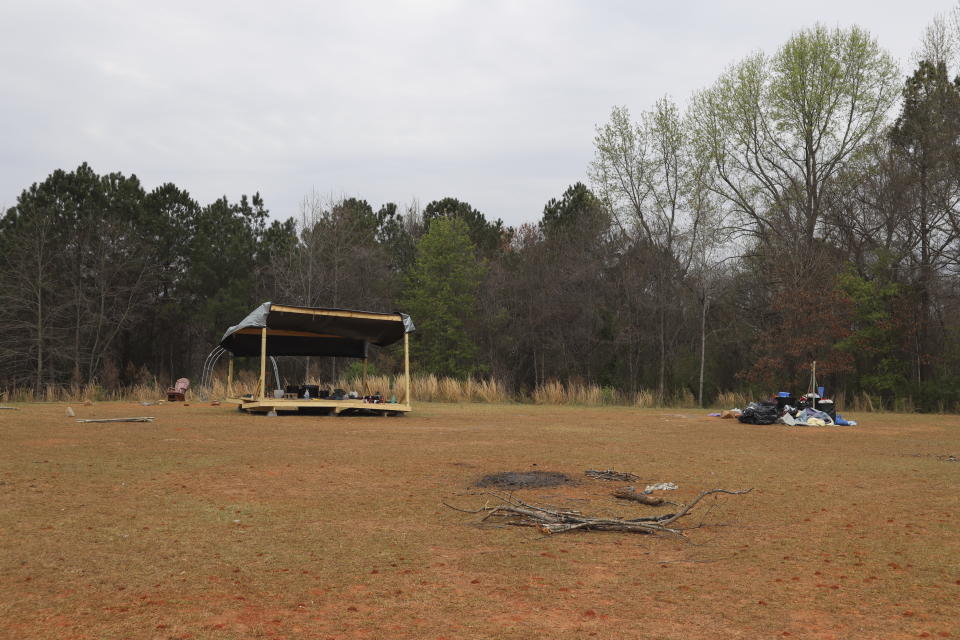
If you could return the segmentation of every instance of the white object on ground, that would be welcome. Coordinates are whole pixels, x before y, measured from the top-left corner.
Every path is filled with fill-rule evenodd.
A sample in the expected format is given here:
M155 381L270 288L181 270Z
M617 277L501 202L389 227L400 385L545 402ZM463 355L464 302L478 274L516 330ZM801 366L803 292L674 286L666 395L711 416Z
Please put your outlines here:
M660 483L646 486L643 493L649 494L653 491L658 490L674 490L678 489L678 485L674 483L670 482Z

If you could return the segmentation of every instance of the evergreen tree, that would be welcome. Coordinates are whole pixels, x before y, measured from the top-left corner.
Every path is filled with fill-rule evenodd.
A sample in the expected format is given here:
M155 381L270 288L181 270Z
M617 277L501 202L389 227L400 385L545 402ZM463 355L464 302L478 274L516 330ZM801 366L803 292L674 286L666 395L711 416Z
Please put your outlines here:
M950 81L945 63L922 62L904 87L902 111L890 133L894 157L898 161L904 178L901 191L900 235L908 260L911 284L915 299L912 323L914 351L911 355L914 382L925 382L933 377L941 337L936 335L936 318L945 314L938 307L938 294L943 288L943 280L957 260L957 242L960 235L957 206L960 190L960 80Z
M902 358L902 348L904 341L902 319L896 315L896 306L903 301L902 286L883 277L888 270L884 260L880 260L868 278L850 271L841 275L838 280L839 289L850 299L854 310L848 336L836 344L837 348L852 354L858 375L855 381L859 388L881 396L887 402L892 401L899 390L906 388L909 360Z
M548 236L564 233L593 236L606 231L610 223L610 216L599 199L580 181L566 189L560 200L553 198L545 205L542 218L539 223L539 228Z
M418 243L416 260L409 275L408 285L403 307L413 318L418 328L414 341L413 350L419 366L435 374L462 378L476 372L478 349L467 328L470 321L477 313L477 297L485 266L476 258L476 249L471 241L467 224L459 218L441 218L433 221L428 231Z
M0 224L0 248L5 256L0 267L0 318L5 326L18 328L0 341L0 355L14 360L14 378L23 380L28 366L36 385L64 381L68 375L73 382L83 383L95 380L107 354L114 348L120 335L144 307L145 292L151 290L156 271L148 250L149 241L143 204L145 194L137 178L116 173L99 176L86 162L72 172L57 170L43 182L26 188ZM31 347L25 350L20 343L25 340Z
M504 228L502 220L488 221L483 213L473 208L470 204L451 197L447 197L440 200L433 201L426 205L423 212L423 222L428 228L434 220L445 218L456 218L461 220L466 224L470 238L480 254L486 257L492 257L501 247L503 239L509 236L512 230Z

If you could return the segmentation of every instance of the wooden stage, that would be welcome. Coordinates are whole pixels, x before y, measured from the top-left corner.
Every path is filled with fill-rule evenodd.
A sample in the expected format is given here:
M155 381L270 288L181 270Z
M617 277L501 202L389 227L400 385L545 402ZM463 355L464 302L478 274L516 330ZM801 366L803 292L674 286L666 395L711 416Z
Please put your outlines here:
M395 416L402 415L412 410L409 403L371 403L360 400L303 399L245 398L231 398L226 401L238 405L239 410L254 413L265 413L272 411L279 413L301 413L321 415L344 415L355 414L359 415L368 414L388 416Z
M278 413L299 413L319 415L371 415L396 416L411 412L410 362L409 332L416 330L408 315L400 313L385 313L277 305L266 301L237 325L229 328L219 344L220 348L230 352L227 377L227 402L237 404L239 410L257 414ZM276 378L268 388L267 359L273 355L359 358L363 361L363 390L367 390L367 357L370 344L385 347L403 340L403 387L396 389L396 395L404 398L405 403L372 403L361 399L299 398L300 393L276 392L282 397L273 397L268 389L286 389L287 385ZM233 378L234 356L252 357L259 354L260 374L254 393L233 398ZM279 377L274 366L274 378Z

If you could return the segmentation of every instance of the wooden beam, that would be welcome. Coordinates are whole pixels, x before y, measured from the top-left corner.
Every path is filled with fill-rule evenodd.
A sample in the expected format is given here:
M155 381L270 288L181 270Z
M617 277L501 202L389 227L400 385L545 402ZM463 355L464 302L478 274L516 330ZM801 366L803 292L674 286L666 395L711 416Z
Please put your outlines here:
M267 329L264 327L261 331L261 347L260 370L260 382L259 397L261 401L265 399L266 368L267 348Z
M226 396L228 398L232 397L232 387L234 368L234 358L231 353L228 363L227 381Z
M405 387L405 404L411 405L412 401L411 396L410 366L409 349L409 334L404 333L404 353Z
M404 318L399 314L392 314L354 311L323 309L315 309L285 306L283 305L271 305L271 312L288 313L316 316L350 318L402 322Z

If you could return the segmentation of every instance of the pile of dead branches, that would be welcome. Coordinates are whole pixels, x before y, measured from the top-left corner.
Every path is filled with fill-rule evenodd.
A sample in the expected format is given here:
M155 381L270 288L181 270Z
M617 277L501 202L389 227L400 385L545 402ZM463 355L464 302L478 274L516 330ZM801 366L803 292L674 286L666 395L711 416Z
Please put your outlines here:
M535 527L544 534L555 534L578 530L614 531L651 534L670 534L682 536L684 529L676 524L681 519L689 515L697 504L707 496L718 494L740 495L748 493L753 489L736 491L716 488L701 492L696 498L673 513L629 519L592 517L575 510L550 509L526 503L511 495L492 493L488 494L501 502L492 506L485 506L475 510L463 509L444 503L449 508L466 513L484 513L481 523L495 520L508 525Z

